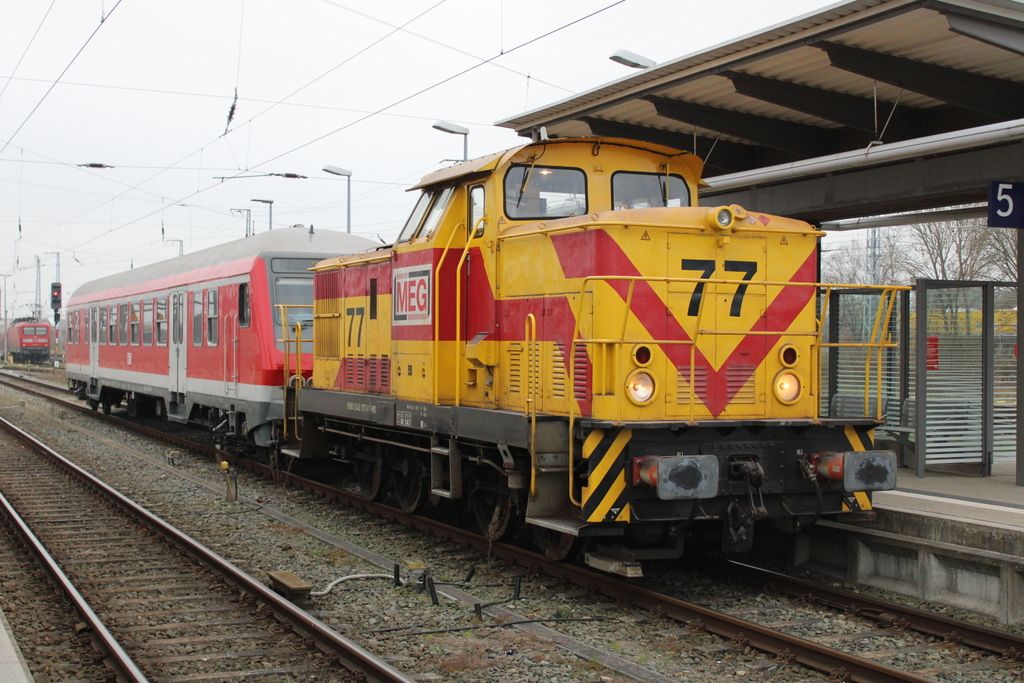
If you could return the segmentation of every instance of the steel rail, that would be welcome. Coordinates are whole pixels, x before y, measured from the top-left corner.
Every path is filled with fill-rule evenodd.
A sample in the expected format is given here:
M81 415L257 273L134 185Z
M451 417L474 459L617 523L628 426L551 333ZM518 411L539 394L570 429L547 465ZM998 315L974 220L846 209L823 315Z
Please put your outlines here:
M342 666L374 683L416 683L412 679L362 648L244 572L208 548L120 493L0 416L0 426L37 451L43 454L92 488L117 503L134 517L215 570L243 591L252 595L272 609L278 617L287 621L297 630L314 639L323 650L337 657Z
M819 584L738 562L725 560L721 564L723 569L754 585L767 586L782 593L822 604L878 621L887 627L898 626L941 638L951 645L960 643L997 654L1007 661L1024 661L1024 636L940 615Z
M105 662L120 680L126 680L135 683L148 683L148 679L122 647L52 556L5 496L0 493L0 507L14 529L20 536L62 593L71 601L73 607L89 628L90 640L95 648L105 656ZM20 440L27 441L32 438L5 419L0 418L0 427Z
M662 613L695 629L702 629L736 643L763 651L782 661L795 661L831 676L860 683L928 683L930 679L889 667L863 658L778 632L766 627L657 593L582 567L553 561L540 554L504 543L491 541L478 534L423 517L408 514L384 504L366 500L354 494L289 473L276 472L270 467L156 431L119 418L99 413L79 404L71 404L77 409L155 438L166 439L193 450L208 453L265 476L278 475L284 484L343 502L443 540L461 544L501 559L516 562L533 571L541 571L551 576L655 612ZM39 393L48 399L62 401L51 396Z

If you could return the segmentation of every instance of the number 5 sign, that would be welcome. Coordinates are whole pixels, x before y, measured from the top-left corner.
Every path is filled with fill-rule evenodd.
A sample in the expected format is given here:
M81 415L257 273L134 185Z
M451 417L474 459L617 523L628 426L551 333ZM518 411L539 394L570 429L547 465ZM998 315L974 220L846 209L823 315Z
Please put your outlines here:
M988 226L995 227L1024 228L1024 183L1018 183L993 181L989 183L988 200Z

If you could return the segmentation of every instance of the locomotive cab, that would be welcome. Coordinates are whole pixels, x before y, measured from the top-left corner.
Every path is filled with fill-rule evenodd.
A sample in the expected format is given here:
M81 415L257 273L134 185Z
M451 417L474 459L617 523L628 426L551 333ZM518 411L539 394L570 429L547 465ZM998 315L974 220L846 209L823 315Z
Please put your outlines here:
M710 529L732 553L750 550L755 522L771 518L792 529L823 514L870 509L868 491L894 487L895 456L872 448L873 417L840 421L818 415L822 326L817 305L828 289L816 284L818 231L805 223L729 206L708 208L696 206L702 163L693 155L656 145L625 140L584 138L542 141L437 171L415 187L422 194L394 245L372 253L328 259L316 265L313 388L301 391L302 457L332 457L352 467L361 494L374 499L390 494L403 509L418 510L428 498L463 500L482 531L495 538L510 534L521 521L532 525L541 548L553 558L567 557L584 546L589 564L629 575L643 559L679 556L684 538ZM885 329L895 288L880 288L880 329Z

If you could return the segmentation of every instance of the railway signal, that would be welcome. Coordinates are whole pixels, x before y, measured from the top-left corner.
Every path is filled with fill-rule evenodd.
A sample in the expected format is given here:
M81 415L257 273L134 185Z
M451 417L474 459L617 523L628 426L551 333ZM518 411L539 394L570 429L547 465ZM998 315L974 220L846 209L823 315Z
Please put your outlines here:
M62 286L60 282L51 283L50 291L51 295L50 299L51 307L54 312L54 321L55 325L59 322L60 314L59 312L62 305Z

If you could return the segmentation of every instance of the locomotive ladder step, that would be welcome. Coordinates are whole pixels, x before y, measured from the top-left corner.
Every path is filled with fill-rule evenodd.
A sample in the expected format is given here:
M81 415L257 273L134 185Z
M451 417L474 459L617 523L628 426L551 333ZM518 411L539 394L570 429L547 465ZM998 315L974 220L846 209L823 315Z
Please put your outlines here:
M446 439L447 443L442 443L442 437L435 435L431 437L431 493L443 498L456 499L462 498L462 476L461 457L456 439Z

